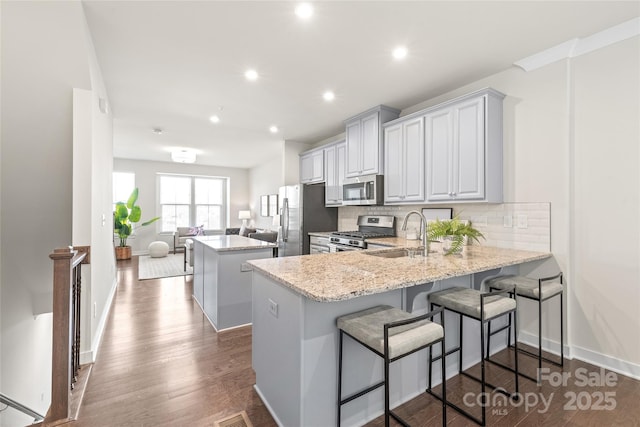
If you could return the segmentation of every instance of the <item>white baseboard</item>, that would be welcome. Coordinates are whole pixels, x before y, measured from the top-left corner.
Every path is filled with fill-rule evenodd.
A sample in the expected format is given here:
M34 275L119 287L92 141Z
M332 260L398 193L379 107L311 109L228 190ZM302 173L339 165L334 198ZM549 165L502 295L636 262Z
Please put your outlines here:
M102 311L95 335L92 340L91 350L80 353L80 364L94 363L103 335L106 326L106 322L114 299L117 286L117 278L114 277L112 285L108 295L104 310Z
M640 380L640 364L622 360L617 358L574 345L570 347L565 344L564 351L565 358L570 359L574 358L596 366L601 367L632 378ZM542 342L543 350L556 355L560 356L560 343L558 342L543 338ZM520 330L519 337L519 341L537 348L538 344L538 340L537 336Z
M623 360L587 349L577 346L572 346L574 359L575 358L588 363L605 368L612 371L635 379L640 381L640 364L635 363Z

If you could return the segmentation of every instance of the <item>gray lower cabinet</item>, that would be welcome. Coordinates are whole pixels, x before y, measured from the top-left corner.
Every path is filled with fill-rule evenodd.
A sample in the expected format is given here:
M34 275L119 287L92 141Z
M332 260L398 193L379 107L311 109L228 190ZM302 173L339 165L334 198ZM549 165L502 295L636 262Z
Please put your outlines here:
M219 251L197 241L194 245L194 278L193 295L208 319L217 331L240 326L252 323L252 309L251 305L252 291L252 283L251 268L246 262L251 260L272 257L272 247L255 249Z

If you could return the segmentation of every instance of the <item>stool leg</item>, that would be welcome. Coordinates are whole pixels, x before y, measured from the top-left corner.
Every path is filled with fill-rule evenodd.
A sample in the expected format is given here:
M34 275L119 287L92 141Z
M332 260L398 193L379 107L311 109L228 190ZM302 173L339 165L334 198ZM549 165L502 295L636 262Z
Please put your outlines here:
M518 353L518 341L517 336L518 332L517 319L517 300L516 303L516 311L512 312L514 313L513 320L514 324L514 328L516 339L514 340L515 352L514 350L515 360L515 393L519 398L519 369L518 358L519 360ZM516 296L513 298L516 299ZM514 399L517 400L519 399Z
M390 406L389 387L390 389L389 380L389 359L388 336L388 331L385 326L384 341L384 381L385 417L385 427L390 427Z
M538 341L539 346L538 351L538 369L537 378L539 384L540 382L540 375L542 367L542 295L539 295L538 302L538 331L539 337Z
M459 340L460 338L459 344L460 350L458 354L459 356L458 371L459 375L462 371L462 359L463 353L462 349L463 345L463 318L461 314L459 316Z
M482 421L481 425L484 426L486 425L486 388L485 381L486 383L485 372L485 363L484 340L485 340L484 325L485 322L482 320L480 321L481 349L481 387ZM480 319L484 319L484 308L485 307L481 306L481 315Z
M446 426L446 410L447 406L446 393L446 371L445 354L446 350L445 341L445 334L442 339L441 344L441 365L442 387L442 412L443 410L442 419L442 427ZM441 324L444 332L445 325L444 320L444 309L441 313ZM429 380L431 381L431 376Z
M560 295L560 321L561 333L560 331L561 339L560 343L561 345L561 358L560 367L564 366L564 334L563 329L564 331L563 324L563 292L561 292ZM562 279L561 282L562 284Z
M338 379L338 397L337 420L337 426L340 427L341 423L341 405L342 398L341 393L342 383L341 385L342 375L342 367L343 345L343 332L340 328L339 351L339 356Z

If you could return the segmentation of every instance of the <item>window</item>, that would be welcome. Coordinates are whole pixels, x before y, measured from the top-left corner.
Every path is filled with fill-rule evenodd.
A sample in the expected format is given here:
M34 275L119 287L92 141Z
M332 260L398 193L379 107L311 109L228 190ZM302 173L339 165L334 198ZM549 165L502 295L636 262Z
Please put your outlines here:
M228 178L222 177L210 177L175 175L159 175L160 212L161 220L161 231L166 232L175 231L177 227L196 226L203 225L205 230L222 230L226 224Z
M112 200L115 210L115 204L118 202L124 202L126 203L128 199L135 187L135 173L129 172L113 172L113 196Z

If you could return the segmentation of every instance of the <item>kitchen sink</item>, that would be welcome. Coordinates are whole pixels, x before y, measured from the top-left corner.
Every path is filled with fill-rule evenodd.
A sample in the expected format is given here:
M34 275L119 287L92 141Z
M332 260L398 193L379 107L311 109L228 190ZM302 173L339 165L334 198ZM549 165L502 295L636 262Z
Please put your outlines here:
M368 255L373 256L385 258L394 258L409 257L409 250L405 249L396 249L394 250L383 251L375 252L371 252L365 251L364 253ZM417 256L422 256L424 250L416 249L411 251Z

